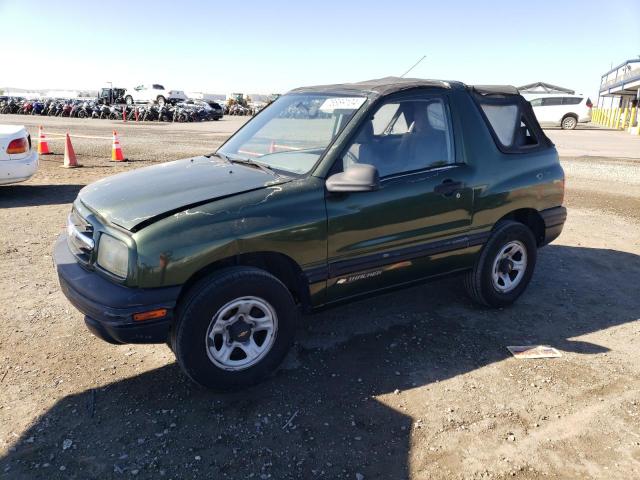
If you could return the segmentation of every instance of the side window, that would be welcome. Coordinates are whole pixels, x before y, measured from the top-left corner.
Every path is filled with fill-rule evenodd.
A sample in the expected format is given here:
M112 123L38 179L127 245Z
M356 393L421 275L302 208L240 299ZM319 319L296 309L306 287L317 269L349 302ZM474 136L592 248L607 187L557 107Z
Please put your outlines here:
M579 97L563 97L562 102L563 105L575 105L580 104L583 99Z
M562 97L548 97L542 99L542 106L557 106L562 105Z
M403 109L400 108L401 104L399 103L389 103L381 106L379 110L374 115L372 120L374 135L398 135L407 134L409 127Z
M541 98L537 98L530 101L530 104L534 107L541 106L542 104L542 100Z
M506 149L512 151L516 151L538 145L538 141L530 124L529 120L522 112L518 103L514 103L507 101L501 101L493 103L480 103L481 107L499 143Z
M505 146L512 146L514 138L516 122L518 114L518 106L515 104L503 104L499 105L483 104L482 106L483 110L500 142Z
M386 103L380 106L371 118L362 125L354 141L342 159L343 169L354 163L364 163L376 166L381 177L383 177L447 165L455 162L450 116L443 99L435 97L428 97L423 99L408 100Z

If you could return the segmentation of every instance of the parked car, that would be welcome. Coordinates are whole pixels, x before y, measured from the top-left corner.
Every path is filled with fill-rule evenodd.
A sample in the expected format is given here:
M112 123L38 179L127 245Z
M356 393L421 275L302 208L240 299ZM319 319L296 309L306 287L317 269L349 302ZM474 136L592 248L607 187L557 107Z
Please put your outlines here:
M540 95L525 95L525 98L530 102L539 123L545 125L561 126L562 129L575 129L578 123L585 123L591 121L591 113L592 103L590 99L582 95L554 94L542 94Z
M31 138L28 132L24 126L12 125L0 125L0 185L22 182L27 180L33 176L36 172L39 164L38 153L32 149Z
M471 298L480 304L496 308L509 306L526 290L536 265L537 250L561 234L567 211L563 208L564 176L555 147L541 129L530 106L513 87L467 86L461 83L387 77L362 83L300 88L283 95L245 125L213 154L148 167L106 178L83 188L72 206L66 233L56 243L54 257L63 293L85 316L87 327L100 338L113 343L168 343L185 373L198 384L219 390L254 384L279 365L293 340L299 314L450 274L461 274Z
M212 119L216 121L222 119L224 114L224 110L223 108L218 102L212 101L206 101L206 102L212 109L213 110L212 115Z
M156 102L161 105L174 102L187 100L186 94L180 90L166 90L164 86L160 84L143 84L132 88L128 88L124 98L126 103L129 105L136 103L141 103Z

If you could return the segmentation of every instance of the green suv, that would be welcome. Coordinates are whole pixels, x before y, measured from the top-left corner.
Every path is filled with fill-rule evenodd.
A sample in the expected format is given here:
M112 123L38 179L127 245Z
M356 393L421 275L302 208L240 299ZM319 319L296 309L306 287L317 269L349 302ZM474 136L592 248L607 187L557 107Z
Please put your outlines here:
M57 241L54 255L62 291L86 317L86 325L96 336L113 343L168 343L185 373L198 384L217 389L237 388L257 382L278 366L292 343L300 313L454 273L462 273L469 295L478 303L492 307L508 306L524 292L534 271L537 249L559 236L567 214L563 202L564 176L555 147L542 131L529 105L512 86L469 86L456 82L393 78L358 83L299 88L282 96L247 123L214 153L140 169L104 179L81 189L69 216L67 232Z

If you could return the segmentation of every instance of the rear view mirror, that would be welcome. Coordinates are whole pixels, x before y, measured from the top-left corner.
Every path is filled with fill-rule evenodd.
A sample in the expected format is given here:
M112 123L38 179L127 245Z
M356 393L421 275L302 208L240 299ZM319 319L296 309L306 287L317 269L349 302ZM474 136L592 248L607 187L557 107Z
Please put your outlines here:
M353 164L347 168L344 172L337 173L328 178L326 182L327 191L332 192L360 192L373 191L379 189L379 175L376 167L368 164Z

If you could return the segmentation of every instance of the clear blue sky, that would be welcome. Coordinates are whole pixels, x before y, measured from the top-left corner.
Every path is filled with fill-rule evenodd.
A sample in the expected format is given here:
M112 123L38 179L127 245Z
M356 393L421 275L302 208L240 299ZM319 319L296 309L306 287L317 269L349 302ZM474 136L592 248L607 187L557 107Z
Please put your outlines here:
M640 55L640 4L639 0L577 1L436 1L388 2L383 6L370 1L226 1L128 1L0 0L0 54L4 64L0 71L0 86L31 88L99 88L109 81L125 86L152 81L171 88L218 93L234 91L256 93L282 92L300 85L352 81L401 74L423 55L428 57L408 76L461 80L468 83L505 83L517 85L541 80L569 87L589 95L596 95L600 75L611 66Z

